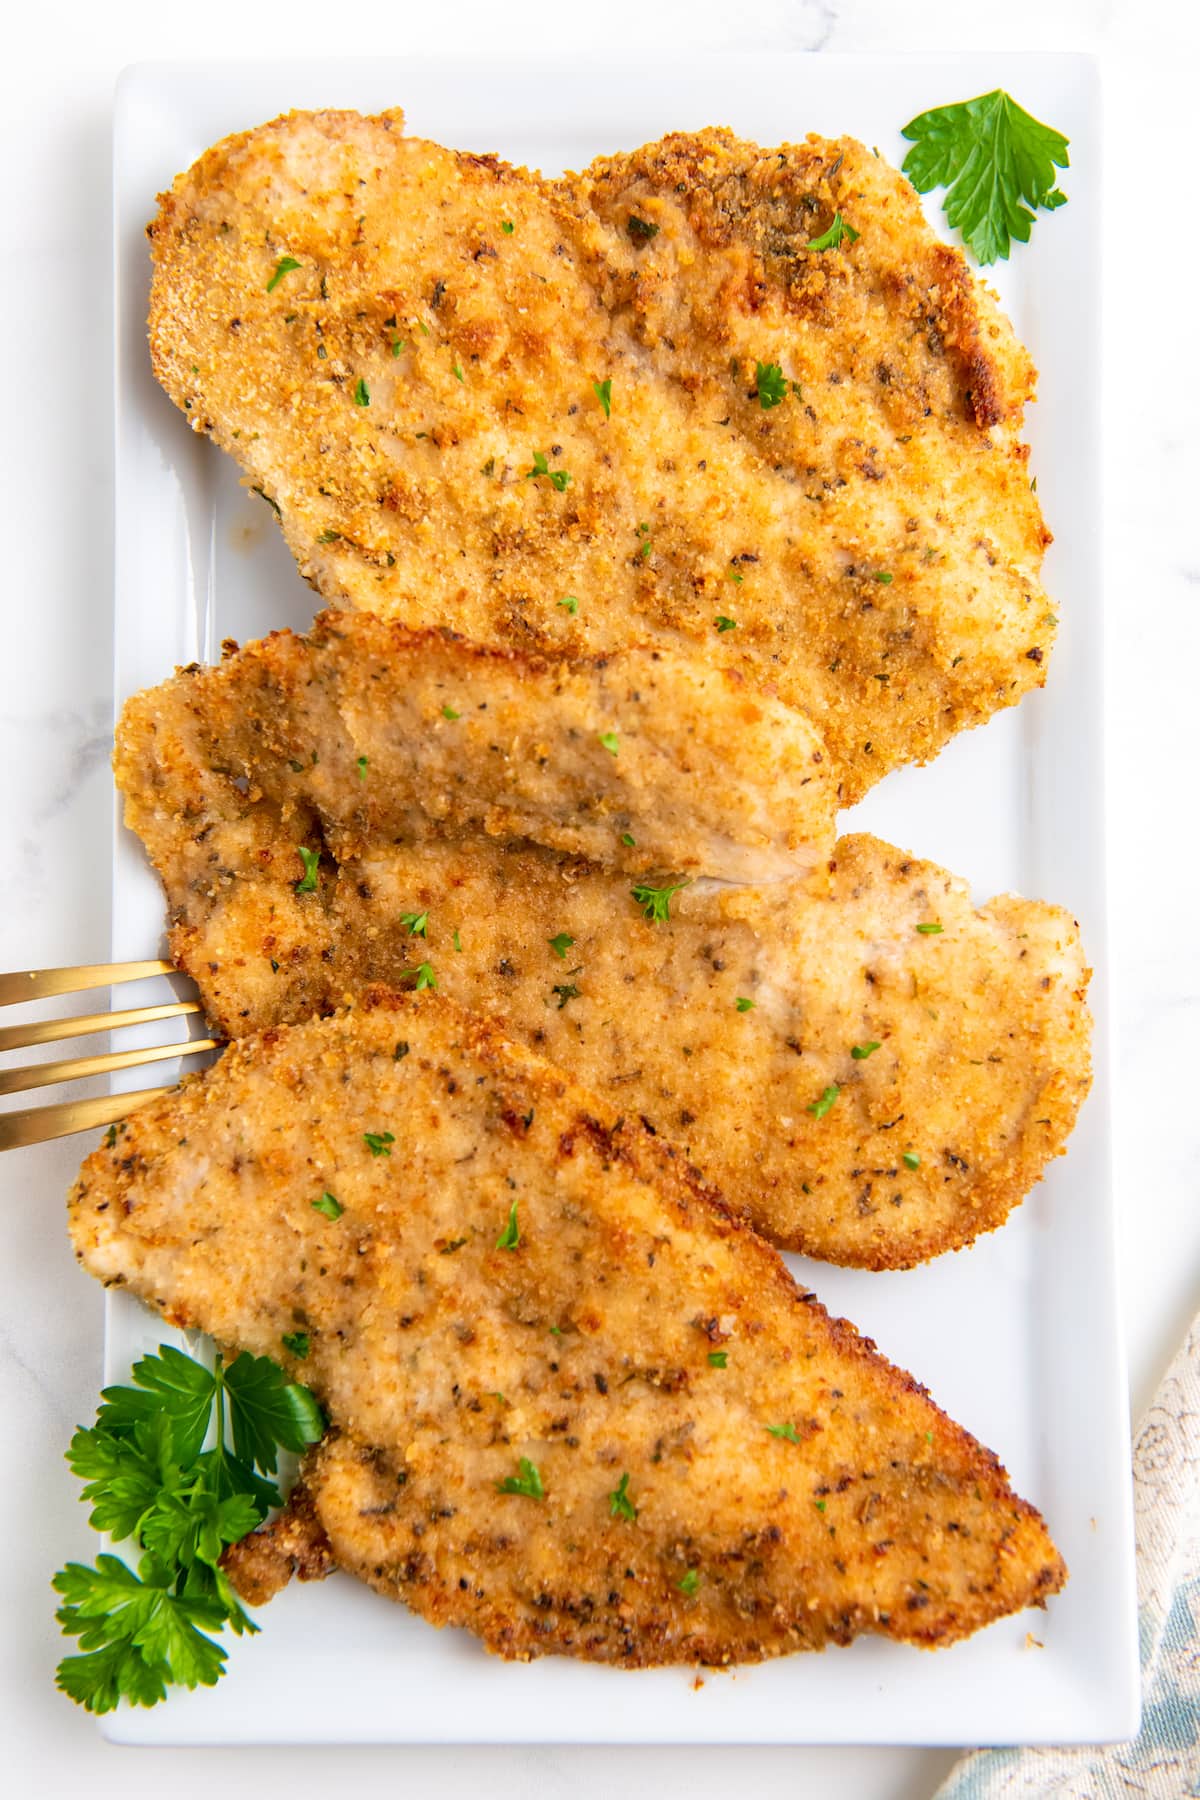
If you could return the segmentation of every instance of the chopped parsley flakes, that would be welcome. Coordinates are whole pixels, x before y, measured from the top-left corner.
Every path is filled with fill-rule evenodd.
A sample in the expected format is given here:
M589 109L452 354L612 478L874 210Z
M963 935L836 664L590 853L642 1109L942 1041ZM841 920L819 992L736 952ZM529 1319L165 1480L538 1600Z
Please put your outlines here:
M401 926L407 929L410 936L427 938L428 910L418 913L414 912L402 914L400 920Z
M619 752L619 741L617 732L608 732L600 735L599 741L604 748L615 757Z
M915 1171L920 1167L921 1160L919 1154L909 1151L905 1151L902 1156L902 1161L908 1169Z
M879 1041L870 1041L865 1043L854 1045L851 1050L852 1058L857 1061L865 1060L882 1046Z
M498 1250L514 1250L519 1246L520 1238L518 1215L518 1201L514 1199L511 1206L507 1222L494 1247Z
M835 211L833 219L826 232L817 237L810 239L807 246L808 250L821 252L838 248L844 241L849 244L856 242L860 235L855 229L843 220L840 211Z
M359 376L353 395L355 405L362 407L370 406L370 392L365 380Z
M625 1471L615 1489L609 1492L610 1515L634 1522L638 1516L638 1510L628 1496L629 1471Z
M690 1568L677 1584L678 1590L688 1597L694 1596L699 1589L701 1578L698 1569Z
M573 937L563 932L547 940L551 948L558 957L565 960L566 952L576 941Z
M593 390L601 404L606 418L611 416L611 391L612 383L611 378L601 382L592 382Z
M309 1334L304 1332L282 1334L281 1343L288 1352L300 1360L306 1360L310 1353L311 1343Z
M297 852L302 862L304 870L303 878L294 884L294 891L298 893L313 892L318 886L319 853L314 852L303 846L296 846Z
M808 1106L806 1110L817 1120L823 1119L838 1099L840 1090L837 1084L831 1084L825 1088L819 1099Z
M577 598L573 596L567 596L557 601L556 604L567 611L570 616L577 615L579 603Z
M382 1155L391 1156L391 1148L395 1141L394 1134L389 1132L377 1133L368 1132L363 1134L365 1143L374 1158Z
M637 904L642 907L646 920L650 922L664 922L668 920L671 897L691 883L685 878L682 882L655 887L647 884L637 884L631 890L631 894Z
M737 628L737 621L725 615L718 615L715 620L715 625L718 633L723 633Z
M736 1008L739 1013L745 1013L755 1008L756 1002L751 998L743 996L739 996L736 1000Z
M801 1441L794 1425L790 1422L776 1425L769 1425L765 1428L774 1437L786 1440L794 1444L799 1444Z
M756 389L761 409L765 411L779 405L787 397L788 383L779 364L756 362Z
M944 927L940 922L925 923L917 924L916 929L917 932L924 935L931 935L942 934Z
M414 987L416 993L427 989L436 991L437 987L436 975L432 966L428 961L424 961L418 965Z
M274 272L267 284L266 291L271 294L286 275L301 268L300 262L290 256L286 255L279 259Z
M558 493L564 492L572 478L566 470L550 470L545 453L538 451L533 453L533 467L527 472L525 478L534 480L545 476Z
M728 1353L721 1350L717 1350L708 1352L707 1361L711 1367L723 1369L727 1366L728 1360Z
M520 1457L518 1467L519 1473L496 1483L497 1491L503 1494L520 1495L539 1500L544 1498L544 1489L538 1468L528 1458Z
M320 1198L310 1203L313 1209L317 1211L331 1221L338 1221L344 1212L344 1207L332 1193L325 1191Z

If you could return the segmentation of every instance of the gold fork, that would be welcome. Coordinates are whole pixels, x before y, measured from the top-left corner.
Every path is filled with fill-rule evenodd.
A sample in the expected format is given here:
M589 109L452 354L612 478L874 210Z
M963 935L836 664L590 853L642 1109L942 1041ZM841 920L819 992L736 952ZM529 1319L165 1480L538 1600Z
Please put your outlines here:
M141 1104L170 1090L166 1087L111 1093L0 1114L0 1151L97 1128L123 1118ZM180 1057L191 1056L222 1047L218 1039L207 1036L163 1044L0 1069L0 1096ZM135 962L93 965L0 974L0 1006L36 1001L177 972L170 963L156 959ZM0 1053L70 1038L88 1036L163 1019L200 1014L202 1009L196 999L185 999L116 1011L40 1020L0 1028Z

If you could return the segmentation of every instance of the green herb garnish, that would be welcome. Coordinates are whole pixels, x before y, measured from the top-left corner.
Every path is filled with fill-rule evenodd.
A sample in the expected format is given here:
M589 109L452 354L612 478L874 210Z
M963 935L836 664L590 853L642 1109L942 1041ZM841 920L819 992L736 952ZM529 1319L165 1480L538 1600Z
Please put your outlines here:
M910 1151L905 1151L902 1156L902 1160L907 1168L916 1171L920 1166L921 1160L919 1155Z
M286 255L279 259L274 272L267 284L266 291L271 294L286 275L301 268L300 262L290 256Z
M514 1250L518 1247L520 1240L518 1217L518 1201L514 1199L511 1206L507 1222L494 1247L498 1250Z
M288 1352L300 1360L306 1360L310 1354L311 1344L310 1336L307 1332L283 1333L280 1341Z
M843 220L840 211L835 211L833 219L826 232L815 238L810 239L806 247L811 251L822 252L840 247L843 241L852 244L857 241L860 235L855 229Z
M356 765L360 782L365 781L369 764L369 760L366 755L361 755L356 760Z
M400 918L400 925L407 929L410 937L420 936L427 939L428 911L403 913Z
M609 1492L610 1516L622 1518L632 1522L638 1518L638 1510L628 1496L629 1473L625 1471L615 1489Z
M707 1360L709 1365L715 1368L723 1369L727 1366L728 1360L728 1353L720 1350L708 1352Z
M921 923L916 925L916 931L921 934L926 935L931 935L942 934L944 927L940 922L933 922L929 923Z
M1068 138L1030 116L1001 88L973 99L922 113L905 125L902 135L915 145L906 157L902 168L920 194L939 186L945 188L944 211L951 226L958 229L981 265L1008 258L1012 239L1027 243L1036 210L1053 211L1067 202L1057 184L1057 170L1069 167Z
M320 1198L311 1202L312 1208L320 1213L328 1219L336 1222L343 1214L345 1209L337 1198L332 1193L325 1191Z
M461 716L460 712L454 709L447 704L442 707L442 716L449 721L457 721Z
M520 1457L518 1466L519 1473L496 1483L497 1491L504 1494L520 1495L539 1500L544 1498L544 1489L538 1469L528 1458Z
M437 979L432 965L428 961L424 961L418 965L414 987L415 992L437 989Z
M565 960L566 952L576 941L573 937L563 932L552 938L547 940L554 953L561 959Z
M610 417L611 411L611 391L612 383L611 378L601 382L592 382L592 388L603 408L606 418Z
M296 846L297 852L302 862L304 870L303 878L294 885L294 890L297 894L314 891L318 884L319 853L313 852L303 846Z
M533 452L533 466L526 474L526 479L536 479L545 476L559 493L564 492L572 477L566 470L549 470L546 454L539 452Z
M699 1571L694 1568L688 1570L677 1584L678 1590L689 1597L694 1596L698 1590L701 1579Z
M735 629L737 625L736 621L724 615L718 615L714 622L718 633L723 633Z
M765 411L779 405L787 397L788 383L784 377L779 364L756 362L756 390L761 409Z
M136 1573L121 1557L101 1553L93 1567L70 1562L52 1583L64 1602L56 1615L66 1634L80 1638L80 1653L63 1658L57 1673L58 1688L91 1712L108 1713L123 1699L147 1707L165 1698L168 1686L212 1686L224 1671L226 1649L207 1634L228 1624L236 1635L257 1632L219 1564L223 1550L255 1528L281 1499L273 1480L280 1448L299 1453L323 1434L324 1420L314 1396L266 1358L241 1354L226 1369L219 1356L212 1371L167 1344L133 1366L133 1386L107 1388L94 1427L76 1431L66 1458L82 1481L93 1527L120 1539L130 1539L140 1556ZM202 1449L215 1413L215 1447Z
M501 222L501 230L506 235L512 235L515 229L513 221L505 220Z
M635 240L647 241L658 235L660 228L657 224L650 223L635 215L629 215L627 222L628 235Z
M651 922L664 922L670 919L669 909L671 897L690 884L686 877L682 882L655 887L647 884L636 884L630 891L637 904L642 907L646 919Z
M859 1061L865 1060L882 1046L879 1041L871 1041L854 1045L851 1050L852 1059Z
M743 996L739 996L736 1000L736 1008L739 1013L744 1013L755 1008L756 1002L751 998Z
M566 596L558 601L557 605L567 611L570 616L576 616L579 603L577 598L573 596Z
M394 1134L389 1132L377 1133L363 1133L365 1142L373 1157L378 1157L383 1155L390 1156L392 1146L395 1141Z
M825 1088L819 1099L808 1106L806 1110L818 1120L823 1119L830 1110L838 1098L840 1090L836 1084L831 1084Z
M370 403L370 392L365 380L359 376L353 395L355 405L366 408Z

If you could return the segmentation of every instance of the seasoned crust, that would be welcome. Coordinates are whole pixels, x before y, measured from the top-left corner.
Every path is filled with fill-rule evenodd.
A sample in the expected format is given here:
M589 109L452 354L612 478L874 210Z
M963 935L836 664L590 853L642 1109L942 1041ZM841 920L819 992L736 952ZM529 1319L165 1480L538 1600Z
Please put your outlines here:
M931 758L954 731L977 724L1043 681L1055 624L1037 575L1047 538L1017 432L1034 380L1028 357L958 251L935 238L907 181L851 139L810 139L769 152L718 130L673 136L556 182L400 135L394 116L294 114L215 146L163 196L150 233L155 266L149 334L155 374L194 426L232 453L273 505L303 575L329 600L494 642L600 651L655 635L747 678L805 714L825 742L849 804L897 763ZM790 385L785 402L764 412L757 397L755 363L779 363ZM806 247L840 210L860 236L826 253ZM267 292L283 253L302 265ZM592 387L611 380L611 415Z
M813 878L739 887L694 879L671 897L669 919L648 923L631 890L635 877L679 883L688 863L641 869L657 816L671 820L675 855L712 855L672 773L646 787L637 814L591 814L605 863L493 834L512 821L504 737L490 729L456 769L437 701L443 692L483 694L468 646L418 640L364 618L342 646L381 649L339 662L285 634L131 700L118 727L116 766L128 823L141 837L167 889L172 957L197 981L209 1016L227 1036L332 1010L371 981L413 982L428 962L443 992L506 1026L600 1094L612 1115L633 1108L714 1180L774 1243L832 1261L877 1268L909 1267L998 1227L1065 1145L1090 1082L1087 968L1075 922L1059 908L1010 896L976 910L963 880L869 836L844 837ZM560 845L579 828L578 796L623 763L599 748L579 767L555 700L530 673L524 686L533 745L548 748L561 816L547 806L529 826ZM749 792L758 766L746 736L711 793L724 802L744 769ZM455 780L492 783L486 829L473 827ZM316 890L298 894L299 845L324 852ZM651 738L671 690L663 673L645 691ZM364 688L395 728L402 764L386 729L364 717ZM839 1098L822 1116L811 1111L831 1084ZM753 816L747 808L735 840L747 848ZM787 797L778 779L761 790L772 805ZM369 753L365 783L354 764Z
M85 1164L70 1204L71 1233L86 1268L227 1345L279 1357L282 1334L301 1321L311 1346L297 1373L317 1392L337 1432L309 1462L305 1479L337 1563L436 1623L464 1624L500 1655L567 1654L624 1665L749 1661L875 1632L926 1646L942 1645L1059 1589L1066 1573L1036 1511L1013 1493L995 1457L937 1410L920 1386L794 1283L778 1257L690 1176L683 1159L633 1121L604 1125L597 1101L490 1025L437 1000L373 992L359 1010L234 1044L215 1067L137 1112ZM541 1499L496 1491L525 1457L540 1471ZM387 1122L397 1136L394 1156L369 1155L360 1135ZM515 1196L519 1229L515 1250L496 1243ZM332 1222L309 1203L334 1188L343 1212ZM624 1474L634 1521L609 1505Z

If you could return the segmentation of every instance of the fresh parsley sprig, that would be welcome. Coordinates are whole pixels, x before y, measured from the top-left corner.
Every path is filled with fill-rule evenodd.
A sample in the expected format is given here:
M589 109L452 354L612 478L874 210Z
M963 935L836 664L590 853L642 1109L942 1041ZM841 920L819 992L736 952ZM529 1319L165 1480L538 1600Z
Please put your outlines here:
M94 1427L76 1430L66 1457L81 1481L93 1527L130 1543L139 1553L136 1571L117 1555L101 1554L93 1567L71 1562L53 1578L63 1602L56 1615L66 1634L79 1639L79 1653L63 1658L56 1677L61 1690L91 1712L110 1712L122 1698L147 1707L164 1698L170 1685L213 1685L224 1671L226 1650L208 1634L228 1625L236 1635L257 1632L219 1565L223 1550L255 1528L281 1499L274 1481L280 1447L297 1453L321 1437L325 1421L315 1397L267 1358L242 1353L226 1367L219 1355L212 1370L169 1345L134 1365L131 1385L105 1388Z
M1068 138L1033 118L1001 88L974 99L924 112L904 126L902 136L914 144L901 168L922 195L935 187L945 187L944 209L949 225L960 230L964 240L983 266L1008 257L1012 240L1028 242L1036 210L1053 211L1067 202L1057 183L1057 170L1069 167Z

